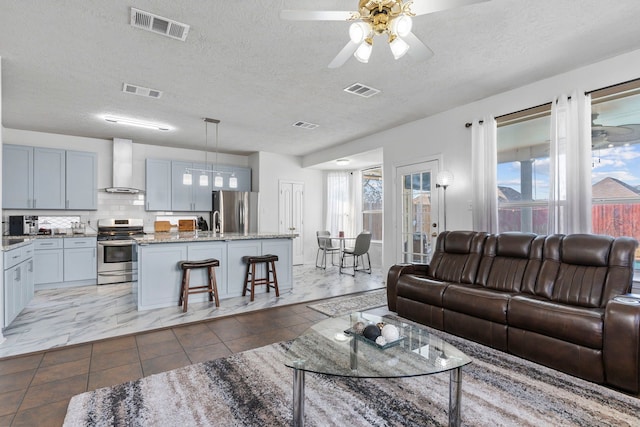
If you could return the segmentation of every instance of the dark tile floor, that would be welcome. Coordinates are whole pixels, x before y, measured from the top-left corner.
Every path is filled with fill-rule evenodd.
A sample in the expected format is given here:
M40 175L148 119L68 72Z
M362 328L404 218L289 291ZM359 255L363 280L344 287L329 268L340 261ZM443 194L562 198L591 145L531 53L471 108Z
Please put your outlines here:
M302 303L216 319L149 332L99 341L0 360L0 426L62 426L70 398L79 393L132 380L195 363L227 356L231 354L294 338L316 322L328 317L307 307L307 303Z

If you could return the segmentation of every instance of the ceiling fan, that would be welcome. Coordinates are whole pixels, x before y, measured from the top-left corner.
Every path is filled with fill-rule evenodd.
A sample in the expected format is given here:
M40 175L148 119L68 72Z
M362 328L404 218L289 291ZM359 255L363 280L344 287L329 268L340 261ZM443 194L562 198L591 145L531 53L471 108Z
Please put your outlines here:
M595 148L603 148L601 147L611 148L615 146L623 145L639 141L640 139L640 124L628 124L616 126L606 126L595 122L599 115L598 113L592 113L592 124L591 128L592 136L592 147Z
M350 40L330 63L328 68L336 68L342 66L349 58L353 54L360 62L367 63L371 55L374 37L380 35L386 36L392 53L396 60L408 53L419 60L425 60L433 56L433 51L424 44L411 32L412 24L412 17L441 11L457 7L483 2L487 0L359 0L358 11L320 11L282 10L280 15L282 19L289 20L352 21L349 31Z

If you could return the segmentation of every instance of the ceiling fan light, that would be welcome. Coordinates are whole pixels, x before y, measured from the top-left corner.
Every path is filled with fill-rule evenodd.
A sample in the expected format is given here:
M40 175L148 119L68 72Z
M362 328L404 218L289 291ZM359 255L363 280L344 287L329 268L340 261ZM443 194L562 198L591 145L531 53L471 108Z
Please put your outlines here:
M368 35L370 30L369 26L363 22L355 22L350 25L349 31L349 35L352 42L358 44L362 43Z
M192 174L187 171L186 170L183 174L182 181L183 185L192 185Z
M412 26L412 18L406 15L401 15L393 20L391 26L392 32L402 37L407 36L411 32Z
M363 63L368 63L370 57L372 52L372 45L371 45L365 41L358 48L354 54L354 57L359 61Z
M405 55L409 49L410 46L402 39L400 37L396 37L389 45L392 53L395 59L399 59Z

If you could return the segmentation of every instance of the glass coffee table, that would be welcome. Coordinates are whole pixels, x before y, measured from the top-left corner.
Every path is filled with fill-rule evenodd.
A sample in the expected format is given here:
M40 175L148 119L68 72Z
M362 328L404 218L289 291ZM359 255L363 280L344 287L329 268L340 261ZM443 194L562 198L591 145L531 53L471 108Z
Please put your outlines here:
M305 372L335 376L362 378L397 378L427 375L450 371L449 404L449 426L460 426L461 374L461 367L471 362L470 358L457 349L440 338L430 334L428 328L364 312L357 312L345 316L329 318L314 325L293 341L287 353L286 367L293 368L293 426L304 426L304 384ZM380 345L353 331L353 326L359 322L364 325L381 323L395 325L399 333L399 339Z

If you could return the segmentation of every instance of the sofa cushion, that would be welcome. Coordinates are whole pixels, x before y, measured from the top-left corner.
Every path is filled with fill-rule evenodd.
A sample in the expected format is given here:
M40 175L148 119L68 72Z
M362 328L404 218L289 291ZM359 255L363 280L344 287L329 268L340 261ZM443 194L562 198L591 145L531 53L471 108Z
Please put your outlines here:
M572 306L551 301L540 298L521 295L517 295L512 298L509 304L507 316L509 322L509 326L551 337L579 345L601 350L603 341L603 332L604 310L597 308L588 308Z
M438 236L434 253L429 265L429 271L428 273L430 277L441 281L461 283L472 283L475 279L487 234L483 232L463 231L445 231Z
M521 292L521 287L532 288L539 271L542 254L543 239L531 233L504 233L499 235L489 235L486 240L482 258L476 280L476 284L501 291L510 292Z
M466 314L475 317L497 323L503 324L507 324L507 312L509 300L513 294L509 293L496 291L476 285L462 285L452 284L447 287L443 297L443 307L449 310Z
M442 296L449 283L443 282L412 274L406 274L401 277L397 284L397 297L400 297L440 307L442 307Z

